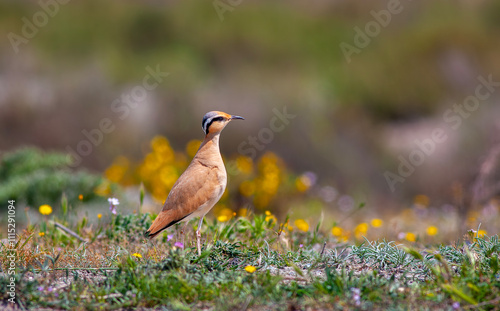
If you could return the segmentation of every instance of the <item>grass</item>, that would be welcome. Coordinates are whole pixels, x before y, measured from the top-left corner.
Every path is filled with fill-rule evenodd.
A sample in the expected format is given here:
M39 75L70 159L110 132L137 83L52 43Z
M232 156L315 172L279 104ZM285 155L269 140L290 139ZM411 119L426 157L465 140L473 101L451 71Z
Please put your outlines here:
M385 241L368 241L355 245L338 241L330 234L321 231L319 226L306 232L298 230L290 231L267 215L253 215L233 218L227 222L205 221L203 228L203 248L201 256L196 255L194 232L190 232L181 246L178 228L173 228L152 242L146 241L142 234L150 224L153 216L149 214L114 215L110 223L90 223L85 219L73 224L52 215L37 227L29 226L19 237L15 248L17 267L15 276L18 305L23 309L46 308L78 310L144 308L159 309L163 306L176 310L207 309L227 310L260 309L277 310L286 309L451 309L455 308L489 310L497 308L500 302L499 241L498 236L478 236L472 232L467 233L462 242L451 245L423 245L415 243L407 246ZM7 288L8 246L1 243L2 273L0 279L0 286ZM55 222L61 222L88 242L82 242L56 227ZM44 236L38 233L43 226Z

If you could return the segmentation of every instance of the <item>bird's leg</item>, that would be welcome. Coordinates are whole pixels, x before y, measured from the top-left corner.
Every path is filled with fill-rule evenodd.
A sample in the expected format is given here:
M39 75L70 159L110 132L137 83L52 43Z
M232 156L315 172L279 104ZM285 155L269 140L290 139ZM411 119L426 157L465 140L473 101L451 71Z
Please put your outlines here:
M201 233L198 229L196 232L197 242L198 255L201 256Z
M196 233L197 241L197 247L199 256L201 256L201 228L203 221L204 216L201 216L200 219Z

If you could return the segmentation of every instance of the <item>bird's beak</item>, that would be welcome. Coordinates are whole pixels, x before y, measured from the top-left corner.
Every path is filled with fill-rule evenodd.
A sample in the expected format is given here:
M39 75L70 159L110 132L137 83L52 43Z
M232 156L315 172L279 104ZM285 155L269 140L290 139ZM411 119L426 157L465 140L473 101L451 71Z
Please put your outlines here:
M244 118L240 116L232 115L231 117L231 121L232 120L236 119L245 120Z

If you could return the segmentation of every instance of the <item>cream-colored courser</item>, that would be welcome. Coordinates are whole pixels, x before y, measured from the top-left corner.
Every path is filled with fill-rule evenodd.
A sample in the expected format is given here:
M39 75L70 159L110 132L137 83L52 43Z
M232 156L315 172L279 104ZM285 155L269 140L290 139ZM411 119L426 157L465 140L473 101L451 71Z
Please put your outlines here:
M225 190L227 182L227 176L224 164L220 153L219 144L220 133L231 120L240 119L245 118L217 111L210 111L203 118L202 127L205 134L205 138L189 166L176 182L172 188L164 204L163 208L145 234L148 238L154 238L161 232L171 226L181 221L187 222L195 217L200 217L198 228L196 232L198 253L201 254L201 228L204 217L218 201Z

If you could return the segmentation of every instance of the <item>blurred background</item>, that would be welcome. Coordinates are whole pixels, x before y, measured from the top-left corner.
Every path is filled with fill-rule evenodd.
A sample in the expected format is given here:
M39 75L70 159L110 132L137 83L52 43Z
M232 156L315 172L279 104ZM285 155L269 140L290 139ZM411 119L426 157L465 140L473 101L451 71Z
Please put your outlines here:
M0 199L16 199L19 208L51 204L56 211L63 192L74 206L105 203L107 196L133 197L142 183L146 190L145 210L157 213L171 186L189 162L202 139L201 120L206 111L219 110L246 117L245 121L231 123L221 137L221 149L228 167L229 189L214 214L231 218L234 213L271 211L279 218L288 213L313 225L323 216L326 228L337 227L354 234L360 222L379 229L373 219L383 220L387 232L397 236L409 231L424 234L429 226L438 227L442 238L454 239L479 226L493 234L499 231L500 158L500 1L363 1L359 0L319 1L107 1L6 1L0 1L0 145L2 164L0 171Z

